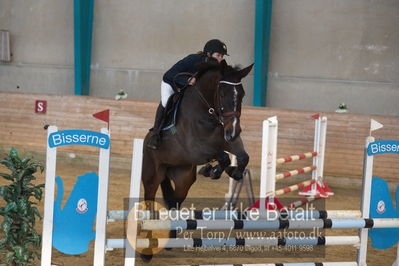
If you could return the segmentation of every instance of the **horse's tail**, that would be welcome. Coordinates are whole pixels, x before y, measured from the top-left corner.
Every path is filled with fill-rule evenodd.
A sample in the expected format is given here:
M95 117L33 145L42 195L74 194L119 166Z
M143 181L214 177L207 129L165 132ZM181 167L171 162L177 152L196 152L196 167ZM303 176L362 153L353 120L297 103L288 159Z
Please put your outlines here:
M176 207L176 202L174 198L174 192L175 192L172 186L171 181L167 176L161 183L161 187L164 200L168 206L170 208L168 209Z

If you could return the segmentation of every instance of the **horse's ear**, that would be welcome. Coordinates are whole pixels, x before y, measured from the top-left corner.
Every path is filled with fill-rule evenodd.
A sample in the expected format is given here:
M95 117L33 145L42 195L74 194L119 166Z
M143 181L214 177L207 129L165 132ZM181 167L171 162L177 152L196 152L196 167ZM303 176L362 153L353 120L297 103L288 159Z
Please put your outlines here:
M239 71L237 75L241 78L239 79L241 79L247 76L250 71L251 71L254 64L252 64L247 67Z

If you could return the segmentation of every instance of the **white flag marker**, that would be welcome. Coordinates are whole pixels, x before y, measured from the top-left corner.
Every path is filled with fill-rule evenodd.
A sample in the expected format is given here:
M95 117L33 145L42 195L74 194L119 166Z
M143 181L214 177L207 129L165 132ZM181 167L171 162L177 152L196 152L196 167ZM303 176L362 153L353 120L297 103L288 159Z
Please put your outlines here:
M371 136L371 132L379 129L383 127L383 124L382 124L377 121L373 119L371 119L370 126L370 134Z

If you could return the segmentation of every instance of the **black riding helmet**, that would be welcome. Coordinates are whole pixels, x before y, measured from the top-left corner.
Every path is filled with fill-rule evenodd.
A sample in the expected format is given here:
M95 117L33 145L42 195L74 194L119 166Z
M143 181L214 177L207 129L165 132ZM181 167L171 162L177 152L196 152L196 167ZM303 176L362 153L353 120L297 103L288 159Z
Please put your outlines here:
M227 46L221 41L217 39L212 39L207 42L204 47L203 52L212 54L216 52L224 55L228 55L227 52Z

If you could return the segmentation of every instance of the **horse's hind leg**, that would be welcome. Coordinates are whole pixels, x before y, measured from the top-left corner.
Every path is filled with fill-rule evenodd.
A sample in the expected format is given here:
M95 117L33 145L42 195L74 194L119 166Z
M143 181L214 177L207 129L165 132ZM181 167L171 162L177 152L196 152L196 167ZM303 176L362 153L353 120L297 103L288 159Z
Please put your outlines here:
M183 201L184 201L187 195L190 188L196 179L196 166L185 166L181 167L169 168L166 174L166 177L161 184L164 199L169 209L173 208L178 209ZM174 182L175 188L172 187L171 180Z
M179 210L183 202L186 198L190 188L196 179L196 166L187 166L185 167L180 167L171 169L167 172L167 176L161 185L165 202L167 203L169 209L174 209ZM176 238L176 230L170 230L170 238ZM173 179L175 187L173 190L170 179Z
M157 190L161 182L165 177L165 172L164 168L158 167L156 165L153 157L146 151L144 151L143 156L142 179L143 184L144 188L144 198L147 210L154 211L154 204ZM153 256L153 252L151 248L147 249L144 249L140 255L143 260L147 262L151 260ZM150 231L146 234L146 238L152 238L152 232Z
M142 176L142 180L144 188L144 200L147 201L155 201L155 196L161 182L165 177L165 170L162 170L162 168L158 167L153 163L154 164L147 164L147 160L143 160ZM158 168L157 172L154 170Z

